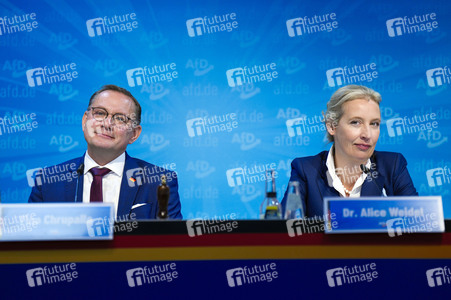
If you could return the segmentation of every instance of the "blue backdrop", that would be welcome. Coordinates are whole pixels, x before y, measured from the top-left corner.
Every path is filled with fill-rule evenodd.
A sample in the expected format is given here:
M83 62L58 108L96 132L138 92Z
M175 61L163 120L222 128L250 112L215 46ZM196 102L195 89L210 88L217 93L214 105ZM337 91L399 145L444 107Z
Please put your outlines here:
M1 201L5 203L26 202L30 192L26 175L26 170L53 165L84 154L86 147L81 128L81 119L92 93L104 84L116 84L130 90L141 103L143 132L139 140L128 148L129 155L160 165L171 166L178 174L184 218L224 216L233 213L239 218L256 218L264 193L263 171L268 167L276 168L278 198L282 199L290 174L290 163L293 158L315 154L330 147L326 142L321 113L332 93L341 86L350 83L368 85L382 94L382 124L377 150L402 152L409 162L408 168L420 195L443 195L445 216L451 219L451 179L449 155L451 60L450 49L451 7L447 1L351 1L145 1L2 1L0 5L0 118L0 179Z

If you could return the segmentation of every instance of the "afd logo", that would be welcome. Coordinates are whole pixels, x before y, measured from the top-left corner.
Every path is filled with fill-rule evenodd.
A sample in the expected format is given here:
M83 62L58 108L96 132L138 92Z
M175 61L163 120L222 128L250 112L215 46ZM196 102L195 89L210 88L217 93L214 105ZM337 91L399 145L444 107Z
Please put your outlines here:
M451 284L451 270L446 266L442 268L436 268L427 270L426 273L427 280L429 287L434 287L441 286L445 284Z
M203 134L204 122L203 118L194 118L186 121L186 128L187 126L188 135L191 137L200 136Z
M230 169L226 171L226 173L228 184L231 187L239 186L244 184L245 182L245 176L244 169L242 168L237 168L233 169Z
M26 271L26 275L29 287L34 287L43 285L45 282L44 268L36 268L34 269L30 269Z
M343 268L336 268L334 269L330 269L326 271L327 282L328 282L329 287L334 287L343 285L345 282L344 272Z
M199 236L203 234L204 220L199 218L199 219L186 220L188 221L186 223L188 234L191 237Z
M391 137L401 136L403 133L404 124L404 120L401 118L393 118L386 121L387 131L388 129L388 135Z
M100 36L107 32L105 31L104 20L101 18L93 18L95 19L90 19L86 21L86 23L88 34L91 37Z
M451 173L447 166L443 167L445 168L438 168L430 169L426 171L426 175L429 187L433 187L442 186L443 184L448 183L448 185L451 181Z
M44 84L45 82L44 69L42 68L36 68L34 69L30 69L26 71L26 73L28 84L31 87L40 86Z
M343 68L334 68L336 69L331 69L326 71L327 81L328 79L328 84L330 87L334 87L344 85L344 72Z
M128 179L127 181L129 186L131 187L140 186L144 184L145 182L145 173L143 168L135 168L126 171L126 175Z
M89 237L96 237L109 236L110 231L111 233L111 228L108 226L110 222L107 221L109 220L105 220L102 218L97 218L93 219L88 219L86 224L88 232Z
M393 219L388 219L386 223L388 234L391 237L399 236L403 234L406 230L405 228L405 224L403 218L395 218Z
M451 69L446 66L442 68L441 67L427 70L426 73L427 80L429 87L436 87L441 86L445 84L450 84L451 82Z
M226 271L227 282L228 282L229 287L234 287L243 285L246 281L243 268L234 268L236 269L231 269Z
M145 83L144 71L143 68L137 68L133 69L130 69L126 71L126 73L128 84L130 87L141 86Z
M129 287L134 287L143 285L145 282L144 268L136 268L134 269L130 269L126 271L127 282L128 282Z
M233 69L230 69L226 71L227 81L228 79L228 84L230 87L234 87L243 85L245 83L244 70L243 68L237 68Z
M304 124L304 119L306 118L296 118L294 119L290 119L286 121L286 125L289 137L293 137L302 135L302 128Z
M31 169L26 171L26 174L29 187L34 187L35 185L40 186L45 182L45 176L43 168L34 168L36 169Z
M186 21L186 25L188 33L189 36L192 37L200 36L203 34L204 26L204 20L201 18L193 18L195 19L190 19Z

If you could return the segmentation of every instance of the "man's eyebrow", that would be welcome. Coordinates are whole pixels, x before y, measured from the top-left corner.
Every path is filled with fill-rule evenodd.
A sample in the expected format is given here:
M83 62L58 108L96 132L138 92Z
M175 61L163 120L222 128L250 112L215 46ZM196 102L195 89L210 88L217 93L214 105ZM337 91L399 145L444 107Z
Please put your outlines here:
M110 114L114 115L119 114L121 114L126 116L129 115L134 114L132 113L126 113L120 112L112 113L106 108L102 106L91 106L97 108L101 108L107 111L109 115Z

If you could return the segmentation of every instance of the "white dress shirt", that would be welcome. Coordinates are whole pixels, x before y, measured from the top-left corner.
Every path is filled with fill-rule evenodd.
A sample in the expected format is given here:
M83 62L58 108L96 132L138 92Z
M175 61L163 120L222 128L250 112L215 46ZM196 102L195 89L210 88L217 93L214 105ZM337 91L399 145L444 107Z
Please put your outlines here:
M334 158L333 153L334 147L333 145L329 151L326 163L330 177L327 178L332 180L328 182L340 193L340 196L344 197L348 197L345 192L343 183L336 173ZM358 178L350 192L349 197L360 197L361 188L367 176L367 174L363 172ZM366 165L367 169L371 169L371 162L368 158ZM353 176L352 171L356 171L351 169L351 174Z
M112 171L103 176L102 183L102 192L103 202L110 202L114 203L115 216L117 216L119 197L121 186L122 177L125 164L125 152L115 159L109 163L103 166L99 166L89 155L87 151L86 153L84 161L84 174L83 199L83 203L90 203L90 195L91 185L93 181L93 175L89 171L90 169L95 167L102 168L107 168Z

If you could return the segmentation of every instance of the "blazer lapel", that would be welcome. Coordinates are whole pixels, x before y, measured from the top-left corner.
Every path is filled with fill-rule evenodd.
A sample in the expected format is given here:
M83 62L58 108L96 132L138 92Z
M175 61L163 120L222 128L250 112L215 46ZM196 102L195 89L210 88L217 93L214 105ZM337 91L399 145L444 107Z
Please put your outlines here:
M120 192L119 199L117 216L122 217L130 214L131 208L135 200L138 191L140 187L136 182L134 184L130 184L129 178L127 175L127 171L133 169L140 168L136 161L126 154L124 169L122 176L122 179Z
M321 172L320 172L322 180L317 180L318 188L322 200L326 197L339 197L339 193L335 189L332 184L332 180L330 176L329 174L328 176L328 169L326 165L326 163L328 152L327 152L323 155L321 163Z

